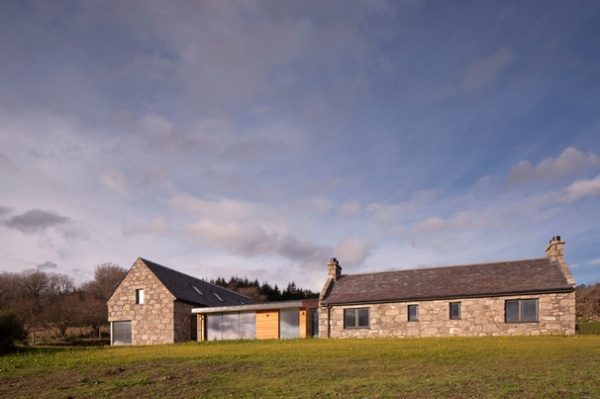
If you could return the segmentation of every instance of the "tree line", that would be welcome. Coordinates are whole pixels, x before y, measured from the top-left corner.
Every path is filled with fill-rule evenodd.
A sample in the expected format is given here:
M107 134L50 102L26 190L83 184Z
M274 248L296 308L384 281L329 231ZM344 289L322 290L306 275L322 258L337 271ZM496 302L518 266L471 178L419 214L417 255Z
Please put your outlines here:
M281 290L276 283L273 287L267 282L260 284L257 279L250 281L247 277L241 278L237 276L233 276L228 280L222 277L210 281L211 283L233 291L237 292L250 298L256 302L265 302L291 300L297 300L313 298L318 298L319 293L306 289L299 288L293 281L288 284L285 289Z
M95 267L94 279L77 287L70 276L59 273L48 272L32 269L18 273L4 272L0 273L0 313L4 319L17 321L21 324L25 335L32 331L41 330L52 330L58 335L64 337L69 327L89 328L95 336L99 335L101 326L108 324L108 312L106 303L127 273L127 270L113 263L103 263Z

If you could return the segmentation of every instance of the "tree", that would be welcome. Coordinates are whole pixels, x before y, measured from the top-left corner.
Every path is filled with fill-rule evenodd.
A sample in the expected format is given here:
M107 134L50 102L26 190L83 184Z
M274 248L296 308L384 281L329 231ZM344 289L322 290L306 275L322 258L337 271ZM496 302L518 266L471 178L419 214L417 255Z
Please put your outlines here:
M21 322L15 313L11 312L0 312L0 354L9 352L13 350L15 342L26 338L26 333Z
M576 313L578 318L584 319L590 321L595 321L600 320L600 283L598 283L590 286L582 285L576 287Z
M94 280L86 283L82 286L80 296L82 301L81 308L77 314L81 322L89 326L94 330L95 334L98 334L101 326L107 324L108 320L108 313L107 302L125 277L128 271L116 264L107 262L95 266Z

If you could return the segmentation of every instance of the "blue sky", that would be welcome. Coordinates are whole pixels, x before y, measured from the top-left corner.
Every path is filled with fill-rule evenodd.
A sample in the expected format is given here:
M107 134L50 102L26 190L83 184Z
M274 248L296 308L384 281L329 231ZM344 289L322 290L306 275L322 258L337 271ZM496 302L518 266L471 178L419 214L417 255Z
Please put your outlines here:
M346 273L352 273L542 257L549 239L556 234L566 240L566 258L578 283L600 282L600 3L587 1L246 1L8 1L0 5L0 270L17 271L34 268L71 275L78 283L92 278L94 266L107 260L127 268L140 256L202 278L237 275L283 285L292 280L303 288L321 289L329 257L338 257Z

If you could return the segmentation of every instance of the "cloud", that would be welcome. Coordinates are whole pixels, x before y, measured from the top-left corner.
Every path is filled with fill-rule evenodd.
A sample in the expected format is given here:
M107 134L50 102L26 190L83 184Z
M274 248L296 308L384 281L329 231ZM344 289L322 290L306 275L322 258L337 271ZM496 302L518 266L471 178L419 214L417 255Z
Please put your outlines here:
M286 211L277 207L249 202L244 202L231 199L223 199L216 201L205 200L186 194L178 194L171 197L169 204L176 209L193 216L197 220L185 224L184 232L189 235L198 238L212 247L233 254L247 257L268 256L277 255L304 264L325 260L333 252L331 247L316 244L295 231L290 233L293 228ZM300 230L296 225L295 229Z
M62 216L54 212L46 211L37 209L33 209L26 212L21 215L14 216L2 223L7 227L18 230L24 233L31 233L40 232L52 227L57 227L70 222L70 218Z
M36 269L40 270L44 270L55 269L59 266L57 264L49 261L46 261L46 262L36 265Z
M580 199L586 197L594 197L600 195L600 175L593 179L583 180L578 180L570 185L563 193L564 200L568 202L572 202Z
M488 57L474 63L467 67L460 75L460 88L466 92L474 92L479 91L489 86L502 72L505 68L514 62L515 56L514 51L508 47L502 47Z
M3 206L0 206L0 216L2 215L9 214L12 210L11 208Z
M512 168L508 178L509 184L516 185L522 185L541 180L545 180L565 176L575 172L600 165L600 157L592 152L584 153L573 147L568 147L556 158L546 158L537 165L533 165L530 161L524 160L519 162Z
M151 234L149 235L165 233L167 230L167 220L163 217L155 217L150 219L147 223L136 225L132 225L124 228L124 233L130 235L136 235Z
M100 178L101 183L106 187L114 191L119 192L126 192L128 185L128 180L125 174L120 170L116 168L111 168L103 172Z
M342 203L339 209L340 214L344 216L356 215L357 214L361 212L361 206L359 202L357 201L350 201L350 200L343 203Z
M365 240L355 237L346 238L337 245L334 251L334 256L338 257L341 261L356 265L362 264L371 254L374 247L374 245Z
M427 96L435 101L444 100L459 94L477 94L493 84L501 75L504 70L515 61L515 55L513 50L508 47L502 47L486 58L480 59L466 66L456 75L456 79L440 85Z
M290 236L281 237L275 234L269 233L260 227L231 222L226 224L209 221L200 221L186 228L188 233L201 239L206 243L215 248L234 254L247 257L251 257L271 255L278 255L291 260L308 262L325 259L331 254L332 249L324 246L319 246L308 240Z
M586 264L590 266L600 266L600 258L597 258L587 262Z
M5 155L2 153L0 153L0 170L4 169L10 171L15 171L18 169L16 165Z

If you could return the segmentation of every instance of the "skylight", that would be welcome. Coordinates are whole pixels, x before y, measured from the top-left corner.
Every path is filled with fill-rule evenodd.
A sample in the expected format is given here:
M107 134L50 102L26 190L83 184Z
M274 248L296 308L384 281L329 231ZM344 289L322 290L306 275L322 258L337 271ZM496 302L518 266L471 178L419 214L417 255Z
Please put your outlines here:
M224 302L224 301L217 293L213 292L213 293L218 300L222 302Z
M204 294L202 292L197 286L193 285L192 286L192 287L199 295L204 296Z

